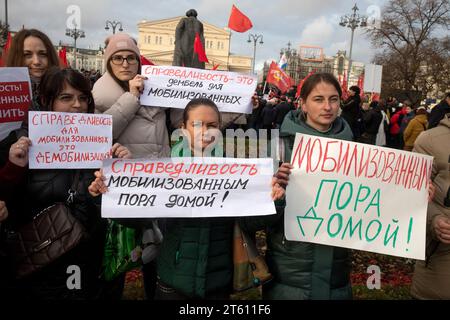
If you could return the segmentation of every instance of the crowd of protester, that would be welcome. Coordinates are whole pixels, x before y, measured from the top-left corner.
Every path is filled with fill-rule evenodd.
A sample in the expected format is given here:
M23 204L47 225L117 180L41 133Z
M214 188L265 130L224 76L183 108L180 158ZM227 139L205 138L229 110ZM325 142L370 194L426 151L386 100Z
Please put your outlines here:
M172 219L122 219L110 221L101 218L101 194L107 192L102 171L65 169L34 170L28 168L30 141L26 121L0 143L0 296L36 299L120 299L123 291L124 272L109 281L102 277L107 225L112 222L139 231L143 244L148 236L161 233L164 239L156 251L143 251L142 258L146 298L167 300L192 299L227 299L232 291L233 267L232 237L234 224L239 223L242 229L252 234L261 229L266 230L268 247L267 262L274 279L263 287L263 298L268 299L350 299L353 295L350 281L351 261L349 249L286 240L284 236L284 210L287 200L284 193L292 168L289 162L296 133L300 133L369 144L432 155L435 159L431 180L427 232L427 261L418 263L413 284L413 296L419 299L450 298L450 183L448 167L450 145L450 92L431 110L426 105L414 105L406 99L400 103L394 98L367 101L361 98L361 87L351 86L347 100L342 101L342 87L334 76L326 73L315 73L305 80L298 98L294 87L283 93L273 89L265 93L262 85L258 86L252 99L253 110L238 126L247 129L279 130L284 153L271 183L272 197L276 202L277 214L265 217ZM184 110L175 114L166 108L140 105L140 96L143 91L145 77L141 75L140 52L135 40L121 32L106 39L105 58L106 72L102 74L60 68L56 52L47 36L40 31L23 29L13 39L6 66L28 67L34 98L30 110L39 111L111 114L113 121L113 156L120 158L143 158L152 159L169 157L176 146L170 146L169 133L173 127L181 127L192 142L176 157L192 156L197 140L203 153L214 142L207 130L220 130L235 124L226 120L213 101L206 99L195 99L189 102ZM87 231L86 238L62 257L27 277L18 279L14 276L14 252L8 251L8 233L16 229L56 202L64 202L75 179L78 183L73 202L73 213ZM80 266L82 272L82 290L69 290L66 269L71 265ZM194 127L202 129L200 135L194 135ZM224 156L218 150L214 156Z

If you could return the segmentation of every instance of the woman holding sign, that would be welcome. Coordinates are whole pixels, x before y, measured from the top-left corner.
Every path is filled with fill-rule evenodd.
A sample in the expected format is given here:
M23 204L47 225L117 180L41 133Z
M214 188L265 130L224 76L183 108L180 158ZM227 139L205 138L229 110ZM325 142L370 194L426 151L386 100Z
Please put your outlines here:
M134 39L126 34L115 34L107 39L104 58L107 70L103 76L96 82L93 88L93 94L97 112L112 115L113 119L113 138L118 142L129 148L134 157L160 158L169 156L170 150L166 122L165 110L163 108L148 106L142 106L139 102L140 95L144 88L145 77L140 75L140 53Z
M6 67L27 67L29 71L32 87L33 98L35 103L38 101L40 83L42 78L50 67L59 66L59 60L56 51L47 35L36 29L22 29L13 36L11 47L8 52Z
M303 242L289 241L285 239L284 220L284 213L285 201L277 203L277 215L253 220L246 219L243 226L250 231L254 231L267 228L267 240L268 244L267 261L270 269L276 278L263 287L263 295L265 299L296 299L300 300L313 299L350 299L352 295L350 279L350 253L348 249ZM292 168L290 161L296 133L300 133L318 136L352 141L352 132L347 122L338 116L340 104L341 90L339 83L332 74L318 73L309 77L303 84L300 96L301 100L301 109L292 111L287 114L281 126L280 131L282 158L284 162L276 174L277 182L282 185L287 185L287 181Z
M94 85L93 92L97 113L113 115L113 139L125 146L130 150L135 158L164 158L170 155L169 137L166 125L166 109L152 106L144 106L140 104L140 96L143 91L145 77L140 74L141 67L140 58L140 53L135 40L126 34L120 33L107 38L104 59L107 71ZM148 299L154 295L154 284L156 280L156 274L154 262L144 261L144 280ZM148 226L157 227L148 219ZM145 227L143 222L140 227Z
M40 103L39 99L40 91L40 85L42 78L50 67L59 66L59 61L58 56L48 36L36 29L22 29L12 38L11 45L7 55L6 67L27 67L31 81L32 91L32 102L29 107L30 110L40 110ZM22 127L13 131L5 138L0 143L0 165L4 164L7 158L10 145L21 136L27 132L27 119L22 123Z
M75 247L39 270L17 281L15 287L20 297L36 299L93 299L98 297L103 284L99 278L101 269L105 235L105 225L100 215L99 204L89 194L87 188L92 179L93 169L51 169L31 170L27 168L28 157L31 140L25 137L21 137L10 147L18 151L15 162L22 164L23 177L17 186L10 185L16 197L7 202L10 213L11 229L15 230L26 224L45 209L57 203L65 203L68 198L68 190L74 188L73 200L70 207L72 216L85 227L87 235ZM41 84L41 99L42 111L81 113L94 113L94 106L89 81L80 73L72 69L50 68L46 73ZM78 280L81 290L70 290L67 284L71 275L68 271L71 266L79 267ZM116 143L112 149L112 154L121 157L131 157L128 149ZM75 271L75 280L78 275Z

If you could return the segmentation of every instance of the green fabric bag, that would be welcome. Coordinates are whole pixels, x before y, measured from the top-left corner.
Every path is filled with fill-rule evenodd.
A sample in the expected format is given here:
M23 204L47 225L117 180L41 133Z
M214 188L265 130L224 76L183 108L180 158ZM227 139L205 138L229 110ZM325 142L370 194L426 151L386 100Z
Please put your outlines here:
M139 245L141 236L137 230L125 227L122 225L112 220L108 219L108 224L103 259L103 278L109 282L119 275L141 265L141 258L142 250Z

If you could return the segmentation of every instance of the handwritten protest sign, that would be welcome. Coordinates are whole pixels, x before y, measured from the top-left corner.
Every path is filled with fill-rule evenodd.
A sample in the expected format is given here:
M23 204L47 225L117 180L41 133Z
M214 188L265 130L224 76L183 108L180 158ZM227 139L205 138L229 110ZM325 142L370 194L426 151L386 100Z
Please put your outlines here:
M12 131L19 128L26 117L30 104L31 106L32 96L28 68L20 67L8 68L0 68L0 140L5 138Z
M286 193L287 205L285 215L285 227L286 239L350 248L416 259L425 259L426 216L428 192L428 182L430 178L432 165L432 157L415 153L344 141L297 134L293 150L291 162L294 167Z
M103 115L80 113L50 112L37 112L29 111L29 136L32 141L32 145L29 153L29 164L31 169L60 168L68 169L101 168L103 159L111 157L110 150L112 146L112 115Z
M270 183L273 172L273 159L199 158L195 157L154 160L135 160L109 159L104 161L103 172L106 178L105 182L108 188L108 192L102 196L102 217L212 217L263 215L275 214L275 208L270 194L271 190Z
M220 111L243 113L251 113L252 109L251 98L256 88L257 82L256 76L239 74L238 73L169 66L150 66L142 66L142 75L149 77L145 82L145 89L141 96L140 101L142 105L178 108L184 109L187 103L194 98L208 98L216 103Z

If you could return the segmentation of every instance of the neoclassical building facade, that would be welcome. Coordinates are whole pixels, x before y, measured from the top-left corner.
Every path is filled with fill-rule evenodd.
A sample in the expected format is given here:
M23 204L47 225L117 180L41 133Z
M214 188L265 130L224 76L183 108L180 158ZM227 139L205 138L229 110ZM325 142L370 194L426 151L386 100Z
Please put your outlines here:
M182 16L177 17L151 21L141 21L138 25L139 38L138 39L138 45L142 55L149 59L158 65L172 65L173 56L175 44L175 29ZM218 65L217 70L237 72L240 73L251 73L252 67L252 58L248 56L230 54L230 44L231 36L230 31L215 26L204 21L202 21L204 29L205 49L209 61L204 68L210 69Z

